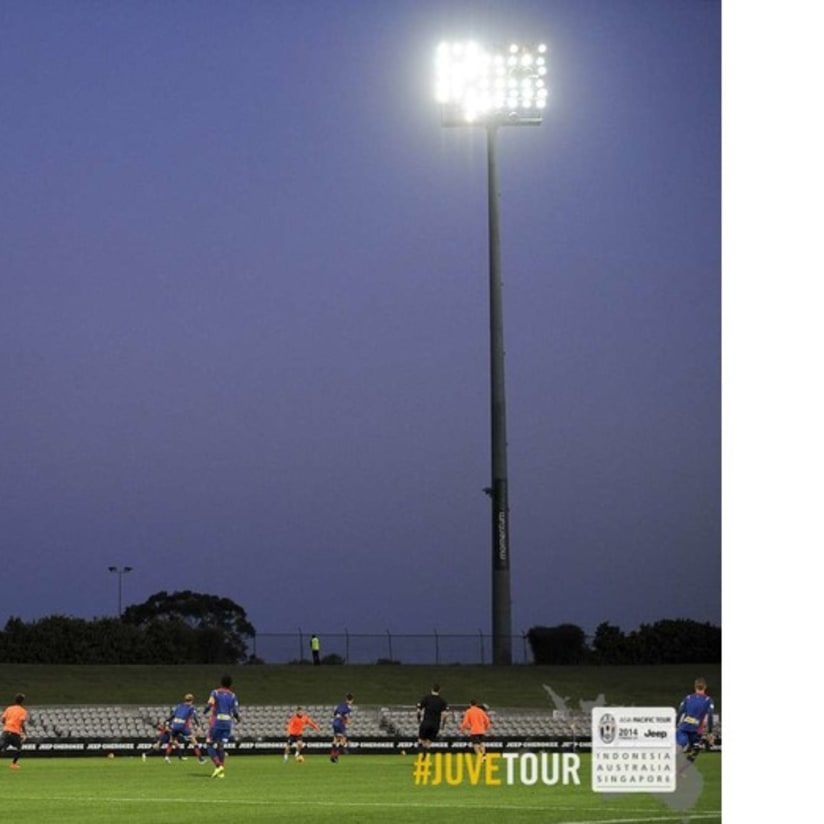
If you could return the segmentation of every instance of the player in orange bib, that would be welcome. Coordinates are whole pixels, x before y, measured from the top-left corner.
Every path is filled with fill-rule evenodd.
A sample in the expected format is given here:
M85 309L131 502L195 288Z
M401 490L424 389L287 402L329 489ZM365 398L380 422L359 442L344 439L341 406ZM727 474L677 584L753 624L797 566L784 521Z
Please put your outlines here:
M293 746L296 761L299 763L303 761L302 749L305 745L303 739L303 731L307 725L316 731L320 731L318 724L306 713L302 707L297 707L295 712L288 721L286 727L287 740L284 751L284 761L288 761L290 750Z
M19 769L19 760L23 743L26 739L25 725L28 718L28 711L24 708L25 696L22 692L15 696L14 703L6 708L0 717L2 724L2 735L0 735L0 752L12 748L15 752L9 768Z
M476 753L484 760L486 752L484 741L484 737L489 730L491 724L490 719L486 711L477 703L476 699L472 699L469 706L465 712L460 727L460 733L469 730L470 740Z

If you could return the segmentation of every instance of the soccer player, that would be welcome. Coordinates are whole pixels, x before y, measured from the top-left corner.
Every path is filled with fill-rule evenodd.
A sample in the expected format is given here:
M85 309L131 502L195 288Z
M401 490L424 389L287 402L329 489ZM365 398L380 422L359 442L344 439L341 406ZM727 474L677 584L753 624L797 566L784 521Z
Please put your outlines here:
M310 644L312 655L314 665L320 665L321 661L320 656L320 641L317 635L313 633L310 640Z
M237 697L231 688L233 679L228 675L224 675L221 679L221 685L210 693L207 705L204 709L204 715L208 714L210 718L210 724L206 747L207 751L215 766L211 778L225 778L225 747L232 735L233 722L240 723L239 704Z
M199 726L200 722L197 710L194 705L194 695L188 692L184 697L183 702L177 706L167 720L169 727L169 739L166 744L165 751L165 760L169 764L172 749L179 745L181 749L188 743L192 748L200 763L206 763L206 759L203 755L193 729L195 723Z
M25 697L24 693L17 693L14 699L14 703L6 708L0 717L2 724L2 733L0 737L0 752L13 748L15 752L9 767L14 770L19 769L19 760L23 744L26 739L25 725L28 718L28 712L24 707Z
M148 755L153 752L166 751L167 746L171 740L171 730L168 720L164 720L157 726L157 737L153 744L145 751L141 755L143 761L146 761ZM168 762L168 756L164 759Z
M470 741L473 745L474 750L484 761L486 753L484 741L485 736L490 728L491 723L488 715L484 708L478 704L477 699L471 699L470 705L465 711L460 728L461 733L468 729L470 737Z
M320 728L314 720L306 713L302 707L297 707L295 712L288 721L286 727L287 739L284 752L284 761L288 761L290 748L294 747L295 753L295 759L300 764L303 760L302 749L304 748L303 733L306 726L309 726L316 731L320 731Z
M431 692L420 700L417 705L417 720L419 725L418 740L418 748L428 749L439 733L446 721L448 706L447 702L440 696L440 685L436 682L432 687Z
M333 736L330 757L331 763L337 763L341 750L345 751L348 742L347 733L347 729L350 719L354 698L353 693L348 693L343 701L335 707L332 720Z
M694 683L694 692L684 698L678 708L676 715L676 743L681 747L689 762L694 762L702 748L702 742L705 736L712 742L714 702L706 693L706 681L702 678L697 678Z

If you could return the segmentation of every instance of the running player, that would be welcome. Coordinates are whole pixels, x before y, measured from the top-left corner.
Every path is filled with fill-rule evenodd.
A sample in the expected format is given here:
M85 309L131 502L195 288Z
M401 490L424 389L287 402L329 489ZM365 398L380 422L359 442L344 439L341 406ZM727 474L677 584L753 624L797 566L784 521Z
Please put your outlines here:
M25 727L29 712L24 708L25 694L17 693L14 699L14 703L6 708L0 717L0 723L2 723L2 733L0 733L0 752L13 748L14 752L10 765L10 769L19 769L19 760L23 744L27 738Z
M187 743L191 746L200 763L206 763L206 759L203 755L193 729L194 724L200 725L198 713L194 705L194 695L188 692L184 697L183 702L177 706L167 720L169 727L169 740L166 745L165 758L169 762L173 748L178 746L182 749Z
M447 717L448 703L440 696L440 685L435 682L430 693L422 698L417 705L417 720L419 725L418 740L418 747L426 750L437 737Z
M239 705L237 697L231 688L233 679L228 675L224 675L221 679L221 686L211 691L204 713L210 716L210 724L206 747L207 751L215 766L211 778L225 778L225 747L232 735L233 723L240 722Z
M694 683L694 692L683 699L676 713L676 742L685 754L688 762L694 762L703 747L704 740L712 741L714 702L706 693L706 681L702 678L697 678Z
M476 699L472 699L469 706L465 712L460 728L462 733L467 729L469 730L470 740L476 753L484 760L486 753L484 739L490 727L490 720L488 715L484 708L477 703Z
M288 721L286 727L287 739L284 751L284 761L288 761L291 747L294 747L295 758L297 763L302 763L304 758L302 752L305 745L303 739L303 731L307 725L316 731L320 731L320 728L314 720L304 711L303 707L297 707L295 712Z
M354 696L349 692L343 701L335 707L332 720L333 736L330 757L331 763L337 763L341 751L345 752L348 741L347 728L349 723L354 702Z

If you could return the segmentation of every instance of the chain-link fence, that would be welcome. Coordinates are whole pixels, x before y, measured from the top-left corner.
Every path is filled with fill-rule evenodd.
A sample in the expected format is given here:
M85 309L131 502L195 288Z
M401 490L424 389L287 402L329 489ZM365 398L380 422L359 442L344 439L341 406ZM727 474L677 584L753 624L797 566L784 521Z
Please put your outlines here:
M407 634L388 631L371 634L344 632L317 633L321 643L320 658L328 663L372 664L376 663L431 664L438 665L461 664L492 664L492 635L481 631L475 634L431 633ZM258 633L252 643L252 653L265 663L295 663L312 661L310 646L311 633L300 630L289 633ZM511 636L512 664L532 663L531 651L525 633Z

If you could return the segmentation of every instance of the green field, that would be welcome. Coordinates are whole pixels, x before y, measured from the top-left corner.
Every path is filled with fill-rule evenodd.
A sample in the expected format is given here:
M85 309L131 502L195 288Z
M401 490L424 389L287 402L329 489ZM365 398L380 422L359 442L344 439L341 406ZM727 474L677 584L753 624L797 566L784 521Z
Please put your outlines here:
M225 780L211 779L211 764L199 765L195 759L165 763L161 758L105 757L48 758L23 756L20 770L9 770L6 759L0 760L0 800L4 820L35 824L58 822L173 822L177 824L236 821L241 824L277 821L324 822L427 822L471 824L488 815L506 824L522 822L549 824L682 824L686 822L718 822L721 818L721 754L704 754L679 782L676 794L591 792L590 757L581 754L580 785L487 786L464 781L457 786L416 786L413 775L415 755L351 755L332 765L325 755L312 753L302 766L273 755L229 755ZM547 685L577 711L580 701L592 701L602 694L610 705L676 706L698 674L706 677L720 713L721 666L602 667L354 666L263 665L230 668L241 704L333 704L351 690L361 706L412 705L438 679L448 700L458 705L473 696L495 707L551 708ZM29 706L99 704L174 704L184 692L193 691L203 700L224 671L219 667L124 667L4 665L0 668L0 704L9 703L17 690L27 693Z
M469 824L488 815L508 824L523 822L558 824L563 822L625 824L632 822L720 822L721 756L702 755L685 788L673 794L601 794L590 791L589 757L582 756L580 786L500 785L416 786L413 777L414 756L345 756L335 765L322 755L309 756L303 765L274 756L229 756L224 780L211 779L211 764L199 765L195 759L167 764L161 759L118 758L28 759L17 772L0 767L0 792L4 821L43 824L47 822L105 824L112 822L150 822L178 824L236 821L245 824L276 821L311 822L391 822L395 824L430 821ZM700 796L693 805L694 789L700 789Z
M360 705L414 704L436 679L441 682L446 699L458 705L473 697L493 707L552 708L545 685L570 702L570 708L577 709L581 700L590 701L602 694L609 705L676 706L689 690L698 674L706 677L717 711L721 713L721 666L717 664L696 667L691 665L575 667L570 666L540 667L345 665L322 666L280 665L242 666L229 668L241 704L336 704L347 691L353 692ZM216 686L224 669L212 666L149 667L145 666L62 666L7 664L0 666L0 703L9 703L16 691L26 692L30 706L69 704L174 704L185 692L194 692L200 701Z

